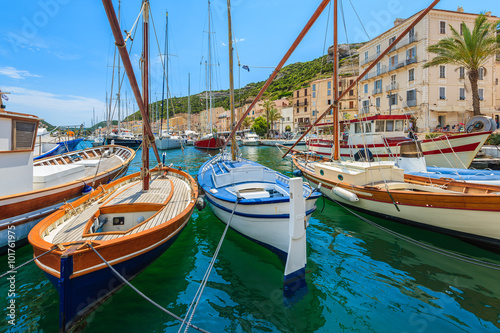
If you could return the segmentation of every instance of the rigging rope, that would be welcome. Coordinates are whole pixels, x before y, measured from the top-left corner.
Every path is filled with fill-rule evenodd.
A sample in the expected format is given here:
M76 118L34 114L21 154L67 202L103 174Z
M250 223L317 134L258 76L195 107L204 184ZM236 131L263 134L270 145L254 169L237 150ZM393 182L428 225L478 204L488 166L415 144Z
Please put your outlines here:
M150 303L165 313L169 315L178 321L182 321L182 318L181 318L170 311L166 309L151 299L140 291L135 287L126 279L115 270L101 255L92 245L90 242L88 245L96 254L110 269L116 276L131 288L142 297ZM209 333L207 331L202 329L194 325L189 324L187 325L201 332Z
M186 313L185 317L182 321L181 327L179 328L178 332L181 332L183 326L186 322L186 327L184 332L187 332L192 320L206 285L212 269L214 265L218 255L224 239L233 217L235 211L238 204L241 199L242 198L238 197L235 204L220 240L203 278L197 291ZM185 322L189 314L189 321Z

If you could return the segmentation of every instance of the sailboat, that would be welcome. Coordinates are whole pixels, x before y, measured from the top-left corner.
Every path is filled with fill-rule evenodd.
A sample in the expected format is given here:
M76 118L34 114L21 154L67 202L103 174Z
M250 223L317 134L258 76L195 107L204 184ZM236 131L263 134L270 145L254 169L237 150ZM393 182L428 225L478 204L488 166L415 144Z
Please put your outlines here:
M211 42L211 23L210 0L208 3L208 61L207 65L208 75L208 92L209 106L207 109L209 113L209 130L210 132L194 142L194 146L198 148L205 149L220 149L224 144L224 139L218 136L218 134L213 132L212 97L212 90L211 86L212 82L212 69Z
M110 295L118 290L124 283L122 279L130 280L146 268L165 251L170 247L187 224L193 211L198 194L198 188L193 178L183 171L163 166L154 143L154 138L149 121L148 82L149 48L148 40L149 22L149 1L142 1L143 33L142 98L132 67L111 0L104 0L103 3L132 88L143 119L143 130L144 146L142 150L142 166L141 171L114 181L75 201L66 205L37 224L29 235L29 240L33 248L37 266L43 271L59 293L60 315L60 331L66 332L70 330ZM159 165L154 169L149 169L149 148L151 144Z
M316 208L315 204L320 194L309 186L303 183L301 178L290 178L271 169L237 155L237 147L234 134L238 128L234 124L235 117L234 100L232 36L230 5L228 6L230 101L232 133L226 142L232 141L230 154L224 152L220 153L209 160L200 168L198 175L198 183L205 193L205 198L214 214L224 223L246 237L266 247L286 259L286 264L284 276L285 286L303 279L305 275L306 255L306 228L310 217ZM258 101L260 95L253 102L254 106Z
M357 161L340 161L338 121L338 100L357 83L357 79L339 97L338 90L338 57L334 56L334 92L335 102L332 107L334 116L334 140L335 146L333 160L326 160L297 152L292 158L295 165L303 176L313 187L317 187L327 197L346 206L377 216L456 236L484 246L498 249L500 245L500 187L464 183L451 180L441 181L436 180L428 181L405 176L403 169L388 161L371 162L365 150L364 158ZM409 27L381 54L367 70L368 71L422 19L440 0L435 0L426 10L422 11ZM408 159L423 158L415 152L422 151L422 147L414 148L415 142L400 143L400 157ZM334 54L337 55L337 35L335 32L334 45ZM337 1L334 1L334 23L337 16ZM317 123L331 109L329 108L318 118ZM362 73L359 78L363 78L366 73Z
M155 139L156 146L161 150L165 150L181 148L181 138L178 136L170 134L169 109L169 86L168 82L169 74L168 34L168 11L166 15L165 43L165 66L166 74L164 74L162 85L162 97L160 123L160 129L158 138ZM166 108L167 116L167 126L166 130L162 130L163 116L163 106L165 102L164 96L165 88L165 82L166 80L167 90Z

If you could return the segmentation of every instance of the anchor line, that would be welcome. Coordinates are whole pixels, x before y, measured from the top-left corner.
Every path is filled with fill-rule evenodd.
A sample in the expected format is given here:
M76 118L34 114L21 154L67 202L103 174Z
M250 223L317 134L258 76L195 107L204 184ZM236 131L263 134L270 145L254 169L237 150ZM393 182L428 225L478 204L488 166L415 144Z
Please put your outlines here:
M191 322L201 298L203 292L207 283L212 269L214 265L218 255L224 239L233 217L237 206L241 199L242 198L238 197L235 204L220 240L208 267L197 291L186 313L186 315L178 331L181 332L183 325L186 323L186 327L184 332L188 332L187 331L190 325L191 327ZM190 316L188 321L186 322L188 315Z
M22 264L0 275L0 279L10 273L17 273L17 270L22 267L32 262L49 253L53 251L57 247L54 247L49 250L43 253L38 256L33 258Z
M120 274L103 258L99 252L95 250L95 249L90 242L88 245L97 255L111 270L114 274L143 298L156 307L178 321L182 321L182 318L176 315L155 302L143 293L140 291L127 280ZM188 324L192 328L204 333L209 333L209 332L198 327L194 325Z
M430 245L424 243L407 236L401 234L384 227L356 213L336 200L330 199L338 205L358 218L367 223L395 237L403 240L409 243L419 247L444 256L460 261L479 266L495 270L500 271L500 265L493 263L476 259L466 256L455 253Z

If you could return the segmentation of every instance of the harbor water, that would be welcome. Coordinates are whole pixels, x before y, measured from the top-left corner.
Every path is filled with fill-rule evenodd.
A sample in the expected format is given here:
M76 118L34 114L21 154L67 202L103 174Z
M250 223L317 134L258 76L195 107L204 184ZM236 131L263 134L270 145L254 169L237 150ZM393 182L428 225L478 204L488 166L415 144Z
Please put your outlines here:
M231 230L227 234L192 323L211 332L490 332L500 330L500 271L478 266L444 256L411 244L386 233L326 199L320 198L317 203L318 209L313 213L308 229L307 294L290 307L283 304L283 263L278 256ZM156 302L183 318L209 264L225 226L212 213L207 206L202 212L195 211L187 227L169 250L133 280L132 284ZM15 276L16 326L7 323L9 283L4 278L0 285L4 314L0 332L57 332L59 300L57 293L36 264L32 263L19 269ZM85 320L83 332L178 332L179 323L147 302L128 287L124 287L109 298ZM361 214L373 222L427 244L500 265L500 255L479 248L455 238ZM292 166L289 160L282 160L280 152L275 147L241 147L243 156L291 176ZM166 151L166 162L196 175L199 167L214 153L187 147L183 150ZM33 258L32 248L28 245L16 250L16 265ZM139 150L129 169L129 173L139 171L141 154ZM1 273L7 271L7 255L0 258ZM156 165L151 152L151 166Z

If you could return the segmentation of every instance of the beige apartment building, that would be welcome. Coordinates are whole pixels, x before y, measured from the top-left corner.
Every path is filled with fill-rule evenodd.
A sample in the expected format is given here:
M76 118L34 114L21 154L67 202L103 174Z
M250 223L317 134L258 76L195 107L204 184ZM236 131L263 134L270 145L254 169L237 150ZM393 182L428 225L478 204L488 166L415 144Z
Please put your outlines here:
M203 133L207 133L211 131L209 127L210 123L210 114L209 110L204 110L199 113L199 115L200 131ZM216 129L218 119L221 114L225 111L223 107L213 107L212 110L212 127Z
M451 36L450 25L460 33L462 21L472 30L477 14L465 13L460 6L457 11L439 10L433 9L359 82L359 110L361 114L413 114L416 119L416 126L419 131L434 130L438 125L442 127L465 123L473 115L472 96L468 79L464 68L450 65L446 65L424 69L423 65L435 55L426 51L429 46L437 43L440 39ZM397 19L393 28L368 42L359 49L360 61L359 71L361 73L397 38L411 23L417 17L418 13L407 19ZM498 74L495 58L491 57L480 74L479 89L481 112L486 115L496 117L500 112L495 108L498 86ZM493 20L499 20L489 12L485 14Z
M329 78L312 81L311 84L311 106L312 110L311 115L312 116L311 123L315 122L318 116L322 114L333 102L334 98L333 85L333 78ZM339 103L339 109L340 119L352 119L358 112L358 97L357 88L355 85L342 99ZM339 77L339 96L346 89L357 79L357 76L351 75ZM322 123L333 123L333 113L331 111L323 118Z
M294 126L293 131L299 131L304 130L312 124L311 119L312 112L311 111L311 87L306 87L294 91L293 94L294 120Z

